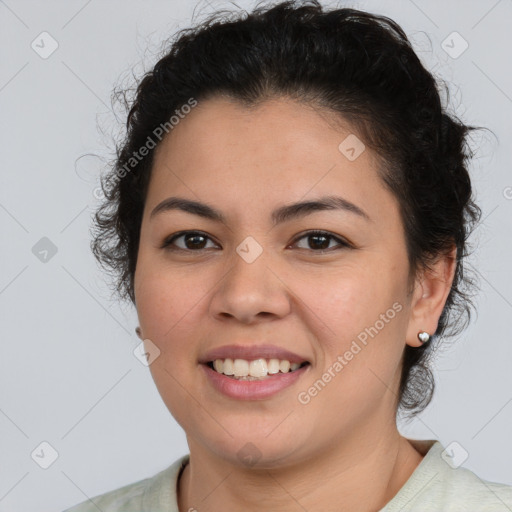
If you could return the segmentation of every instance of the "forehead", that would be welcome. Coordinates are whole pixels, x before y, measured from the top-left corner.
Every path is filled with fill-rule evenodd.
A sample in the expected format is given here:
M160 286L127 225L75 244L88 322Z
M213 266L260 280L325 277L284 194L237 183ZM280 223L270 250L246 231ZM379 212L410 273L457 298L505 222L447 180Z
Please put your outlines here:
M394 199L385 187L377 173L381 160L366 147L349 125L340 118L336 124L332 115L289 99L275 99L267 101L254 108L248 108L235 101L224 98L216 98L200 102L185 118L180 121L160 144L155 155L148 199L149 207L169 195L181 194L194 199L200 198L220 202L226 205L237 204L254 207L291 201L338 193L352 202L363 204L377 216L394 207Z

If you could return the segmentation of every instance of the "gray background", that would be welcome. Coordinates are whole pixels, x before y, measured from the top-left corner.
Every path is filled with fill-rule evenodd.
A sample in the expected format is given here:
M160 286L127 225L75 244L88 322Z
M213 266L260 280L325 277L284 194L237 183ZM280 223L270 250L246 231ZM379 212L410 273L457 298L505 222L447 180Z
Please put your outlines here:
M0 0L0 110L2 118L0 164L0 223L2 234L0 285L2 352L0 359L0 512L58 511L93 496L156 473L188 451L184 435L163 404L146 367L132 354L139 341L133 330L137 324L134 310L114 302L89 250L90 217L98 202L95 192L103 159L111 156L113 134L119 133L121 121L110 112L110 95L113 85L130 79L132 68L137 75L152 65L162 40L189 23L196 4L198 20L213 9L230 6L228 2L204 1L46 1ZM512 315L512 186L510 141L512 110L511 36L512 4L509 0L387 1L370 0L343 4L387 15L402 25L425 64L439 76L452 83L450 109L470 124L489 127L496 136L484 131L472 141L477 152L471 170L484 218L472 240L478 247L471 261L480 273L482 289L478 299L479 314L458 341L449 344L437 358L437 394L429 410L400 430L409 437L441 440L445 446L453 441L459 458L463 449L469 454L463 465L486 479L512 484L512 376L510 369L512 354L510 319ZM39 35L46 30L59 45L57 50L45 59L30 46L34 40L39 52L51 50L51 39ZM40 443L48 442L59 456L46 470L39 465L51 462L51 449ZM456 30L470 46L455 59L464 42L451 34ZM47 237L58 250L53 254L42 237ZM250 8L253 2L239 0L239 6ZM452 57L442 47L450 45Z

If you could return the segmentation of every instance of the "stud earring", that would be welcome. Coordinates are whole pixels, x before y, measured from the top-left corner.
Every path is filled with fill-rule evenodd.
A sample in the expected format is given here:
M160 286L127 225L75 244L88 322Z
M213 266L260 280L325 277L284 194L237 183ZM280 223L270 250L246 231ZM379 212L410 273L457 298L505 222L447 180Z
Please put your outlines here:
M142 339L142 334L141 329L138 325L135 330L136 333L139 338Z
M425 344L429 342L431 337L430 334L424 331L422 331L418 333L418 338L422 344Z

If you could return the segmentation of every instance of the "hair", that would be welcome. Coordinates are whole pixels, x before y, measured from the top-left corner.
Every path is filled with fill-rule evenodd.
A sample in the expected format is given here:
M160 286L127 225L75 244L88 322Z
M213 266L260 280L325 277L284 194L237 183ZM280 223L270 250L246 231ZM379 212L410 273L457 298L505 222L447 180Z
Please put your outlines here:
M325 11L317 0L291 1L256 8L250 13L217 12L196 27L180 30L167 44L164 54L132 91L134 98L127 100L128 91L120 91L127 113L126 134L116 148L116 158L101 182L105 198L95 214L92 249L98 261L114 278L114 288L120 297L135 302L134 281L142 217L155 149L151 148L144 158L133 158L142 147L159 146L153 140L158 127L169 126L169 119L193 98L198 102L220 96L234 100L250 109L272 98L288 98L335 116L342 122L347 122L380 159L379 173L384 183L397 199L404 227L411 278L427 268L441 255L447 255L456 246L456 270L450 291L431 342L416 348L405 345L396 409L411 417L423 410L431 401L435 382L428 363L439 338L458 334L469 322L473 305L470 294L476 281L468 275L464 262L469 253L467 240L482 215L474 200L467 162L473 155L467 141L469 132L478 128L465 125L442 106L437 82L421 63L406 35L397 23L386 17L348 8Z

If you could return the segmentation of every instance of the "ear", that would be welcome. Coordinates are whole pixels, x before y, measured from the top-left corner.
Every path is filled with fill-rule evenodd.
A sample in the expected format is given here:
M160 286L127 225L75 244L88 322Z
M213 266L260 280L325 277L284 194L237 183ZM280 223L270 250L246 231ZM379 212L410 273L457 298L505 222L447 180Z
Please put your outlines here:
M408 328L406 338L406 343L411 346L416 347L423 345L418 338L418 332L425 331L432 336L437 329L439 320L451 288L453 281L457 262L456 257L457 251L454 245L452 249L448 254L439 256L434 262L430 264L430 269L423 270L417 277L415 282L411 304L411 310Z

